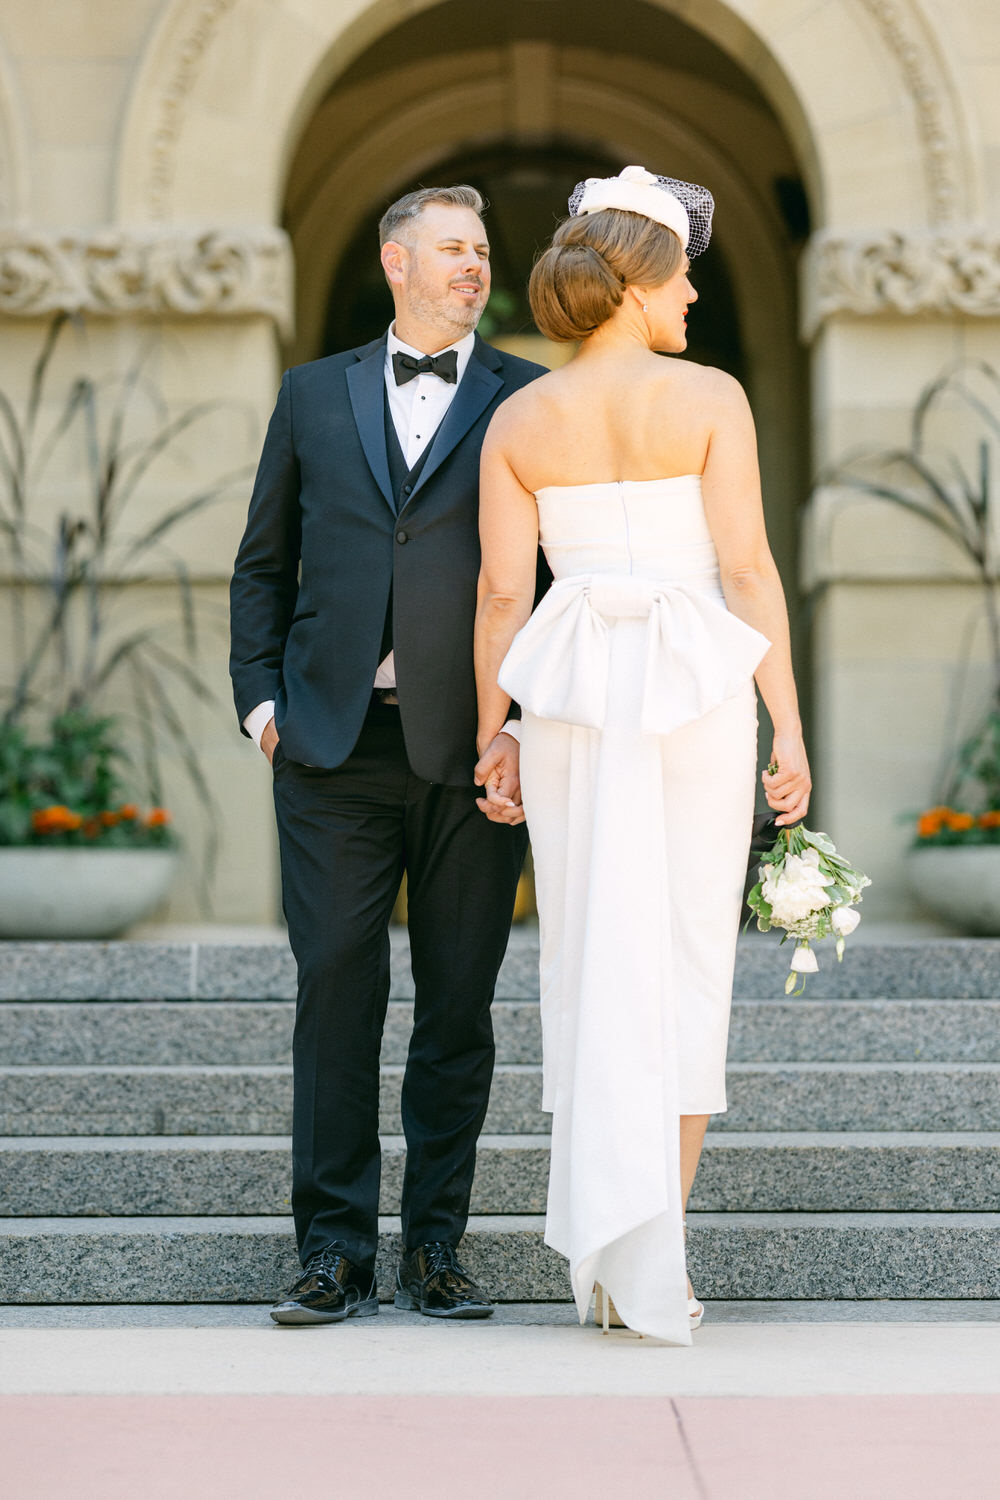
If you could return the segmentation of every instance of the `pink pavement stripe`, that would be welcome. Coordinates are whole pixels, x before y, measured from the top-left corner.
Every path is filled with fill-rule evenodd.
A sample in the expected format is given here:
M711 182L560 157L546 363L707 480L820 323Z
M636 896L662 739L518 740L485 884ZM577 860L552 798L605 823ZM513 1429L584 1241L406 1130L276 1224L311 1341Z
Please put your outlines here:
M14 1396L0 1400L0 1494L7 1500L274 1500L310 1491L331 1500L522 1500L584 1500L591 1495L614 1496L626 1474L652 1496L669 1477L671 1500L701 1500L691 1479L669 1401L626 1403L589 1398L188 1396L138 1397Z
M677 1398L676 1406L708 1500L997 1500L1000 1495L1000 1395L854 1396L778 1398Z
M0 1399L0 1494L10 1500L263 1500L310 1488L341 1500L534 1500L603 1500L623 1493L683 1500L987 1500L1000 1494L1000 1397L818 1397L774 1398L564 1397L13 1396Z

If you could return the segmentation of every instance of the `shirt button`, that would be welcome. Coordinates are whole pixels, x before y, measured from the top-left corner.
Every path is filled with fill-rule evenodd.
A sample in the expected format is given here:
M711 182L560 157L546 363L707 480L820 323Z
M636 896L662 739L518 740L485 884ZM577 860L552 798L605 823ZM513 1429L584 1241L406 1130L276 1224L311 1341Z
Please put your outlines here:
M396 533L396 540L400 545L405 544L408 540L408 534L405 530L401 530Z

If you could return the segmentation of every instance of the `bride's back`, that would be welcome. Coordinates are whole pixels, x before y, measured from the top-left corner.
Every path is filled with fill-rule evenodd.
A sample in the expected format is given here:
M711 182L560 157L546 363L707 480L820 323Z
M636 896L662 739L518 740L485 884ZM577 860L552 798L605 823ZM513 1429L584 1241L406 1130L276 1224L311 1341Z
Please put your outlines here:
M504 449L521 484L533 493L548 486L577 485L616 480L646 480L703 472L721 383L730 378L711 368L664 358L644 350L592 358L579 358L533 383L507 403Z

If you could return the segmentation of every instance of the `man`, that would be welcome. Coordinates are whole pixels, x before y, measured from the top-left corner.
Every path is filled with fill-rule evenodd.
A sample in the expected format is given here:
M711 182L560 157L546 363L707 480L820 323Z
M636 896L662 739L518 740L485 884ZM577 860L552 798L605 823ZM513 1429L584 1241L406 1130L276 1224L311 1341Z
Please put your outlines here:
M499 772L498 792L478 811L473 777L477 720L472 645L478 571L478 468L483 435L498 403L545 371L486 345L474 331L490 293L489 249L478 191L464 186L413 192L390 207L380 223L381 260L395 303L395 322L378 342L286 371L266 437L232 584L232 673L238 717L273 765L284 908L299 975L294 1039L293 1210L304 1275L270 1313L281 1324L331 1322L379 1311L374 1271L380 1167L378 1132L379 1051L389 989L389 916L406 870L415 1018L401 1094L407 1157L402 1193L403 1257L397 1273L395 1305L436 1317L486 1317L493 1305L460 1266L455 1252L466 1227L477 1140L486 1113L494 1056L490 1004L506 944L526 839L518 789L516 725L507 724L480 761L479 776Z

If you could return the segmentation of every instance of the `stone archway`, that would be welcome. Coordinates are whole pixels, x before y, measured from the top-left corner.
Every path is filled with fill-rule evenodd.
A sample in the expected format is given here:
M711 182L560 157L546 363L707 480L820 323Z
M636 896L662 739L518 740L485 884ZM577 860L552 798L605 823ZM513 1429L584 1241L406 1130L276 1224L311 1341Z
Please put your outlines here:
M766 7L757 0L649 0L650 6L678 17L706 36L757 81L789 136L802 165L818 225L877 221L939 223L973 214L980 200L981 166L971 151L960 90L951 85L942 42L906 0L845 0L819 7L807 0ZM369 46L408 18L432 11L441 0L411 0L403 10L396 0L310 0L262 5L253 0L171 0L150 40L135 82L122 136L116 195L117 216L129 224L224 218L227 222L274 223L282 199L285 174L299 133L337 77ZM566 16L566 36L576 32L573 6ZM886 148L894 169L886 172Z

